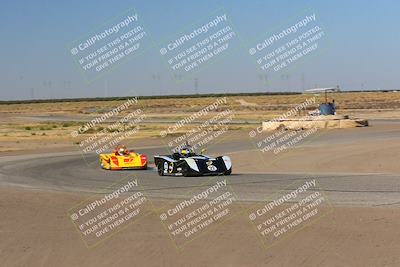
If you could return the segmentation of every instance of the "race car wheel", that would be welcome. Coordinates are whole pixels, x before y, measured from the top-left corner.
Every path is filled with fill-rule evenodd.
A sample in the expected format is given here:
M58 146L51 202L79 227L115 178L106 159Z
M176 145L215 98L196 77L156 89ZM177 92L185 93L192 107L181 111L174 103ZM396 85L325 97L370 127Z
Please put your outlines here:
M181 168L182 168L181 170L182 176L186 177L190 176L190 172L189 174L190 169L188 165L186 164L188 163L183 163Z
M223 173L225 174L223 175L231 175L232 171L232 168L231 168Z
M183 176L186 177L190 176L189 175L189 167L186 165L185 164L182 168L182 172L181 170Z
M105 166L104 162L102 161L104 160L100 160L100 165L102 169L107 169Z
M159 176L164 176L164 170L163 163L158 163L157 168Z

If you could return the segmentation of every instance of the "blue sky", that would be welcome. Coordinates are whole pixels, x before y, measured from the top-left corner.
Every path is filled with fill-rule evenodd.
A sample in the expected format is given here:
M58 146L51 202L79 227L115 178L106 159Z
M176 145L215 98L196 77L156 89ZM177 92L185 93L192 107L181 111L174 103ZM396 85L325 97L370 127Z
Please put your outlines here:
M0 100L42 98L89 97L195 93L282 91L300 91L308 88L340 85L343 90L377 89L399 89L398 72L400 36L398 32L400 3L394 0L378 1L345 0L325 1L195 1L63 1L18 1L3 1L0 11L1 55L0 67L1 81ZM133 7L144 21L147 31L152 41L141 55L132 57L99 78L89 83L85 80L68 51L68 44L92 32L108 21L119 16ZM202 22L212 13L222 8L226 12L238 37L236 46L227 54L210 64L206 63L201 70L179 82L172 78L165 59L159 52L159 44L163 44L182 31ZM315 54L303 58L285 70L275 73L263 73L248 52L249 48L270 33L289 26L309 13L315 13L325 33L325 38Z

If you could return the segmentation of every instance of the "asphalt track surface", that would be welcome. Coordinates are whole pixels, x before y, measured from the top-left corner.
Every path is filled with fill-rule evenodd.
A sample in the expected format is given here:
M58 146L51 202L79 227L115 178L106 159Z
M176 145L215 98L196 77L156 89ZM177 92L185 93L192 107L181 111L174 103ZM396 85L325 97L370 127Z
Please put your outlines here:
M281 173L268 173L268 165L264 173L252 173L252 169L236 171L233 161L233 174L225 177L159 177L152 162L152 154L165 154L166 150L162 147L151 147L137 150L149 156L150 162L148 170L129 171L105 171L100 168L95 154L83 156L79 151L74 152L0 157L0 185L10 185L23 187L34 190L44 190L74 192L106 192L111 185L125 178L133 177L137 179L149 196L156 198L165 198L170 199L187 197L191 192L207 188L214 184L216 179L221 180L225 178L240 201L262 201L295 189L311 179L315 179L320 190L322 190L333 205L368 206L400 206L400 177L394 174L358 173L345 174ZM394 138L399 136L399 131L386 131L379 136L366 130L362 135L358 134L335 135L334 137L329 134L317 137L310 143L304 144L304 146L315 146L329 142L329 144L343 145L354 140L377 138ZM239 140L232 141L226 140L212 146L207 153L211 155L237 153L256 149L249 140Z

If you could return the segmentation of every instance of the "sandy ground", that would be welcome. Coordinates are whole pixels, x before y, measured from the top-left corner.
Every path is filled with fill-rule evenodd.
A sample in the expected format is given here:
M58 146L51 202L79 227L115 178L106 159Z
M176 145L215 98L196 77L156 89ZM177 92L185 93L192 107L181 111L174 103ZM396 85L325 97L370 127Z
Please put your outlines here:
M212 229L179 251L168 236L156 214L151 214L121 231L93 248L87 248L66 213L69 208L88 196L63 193L25 191L9 188L1 188L0 229L1 236L0 251L3 266L219 266L396 266L400 265L399 244L400 214L397 209L377 208L333 208L332 212L286 239L269 248L265 248L259 240L244 213L239 214L227 222Z
M393 205L373 207L347 206L333 206L328 214L306 226L298 232L268 248L261 243L247 216L245 210L223 224L209 230L205 234L178 250L163 227L156 211L149 209L149 214L141 220L129 226L93 248L87 248L67 213L70 208L92 195L86 194L32 190L4 186L0 187L0 256L3 266L205 266L400 266L399 244L400 210ZM321 142L316 135L310 143L282 154L279 158L272 154L264 154L265 166L253 172L264 171L267 165L269 172L319 172L324 173L335 172L367 172L399 173L400 169L397 163L399 147L397 132L398 126L379 125L364 131L357 129L346 130L346 140L332 138L332 143ZM234 170L242 170L247 159L251 160L251 150L232 154L233 160L241 163ZM161 206L166 202L155 198L151 200L157 206ZM329 146L336 156L343 153L344 157L332 156L326 152ZM386 137L381 141L376 139L376 133ZM232 140L241 140L243 135L234 135ZM341 136L332 131L323 134L327 135ZM246 208L250 204L240 203ZM356 141L363 140L363 145ZM233 205L238 208L239 202ZM254 168L261 164L253 164Z
M315 173L375 173L400 174L400 165L397 164L400 157L399 126L383 126L377 125L366 130L361 128L328 130L322 130L304 141L303 146L295 149L289 149L277 155L270 151L263 153L258 153L266 165L254 164L254 151L242 151L233 154L232 157L237 159L237 167L244 167L250 164L253 172L273 172L277 173L282 172ZM336 137L341 135L341 133L345 133L350 137L346 140L337 140ZM331 141L326 143L318 143L321 136L325 139L332 137ZM378 133L386 135L387 138L378 139ZM256 142L253 143L254 150L256 149ZM367 131L371 136L364 135Z

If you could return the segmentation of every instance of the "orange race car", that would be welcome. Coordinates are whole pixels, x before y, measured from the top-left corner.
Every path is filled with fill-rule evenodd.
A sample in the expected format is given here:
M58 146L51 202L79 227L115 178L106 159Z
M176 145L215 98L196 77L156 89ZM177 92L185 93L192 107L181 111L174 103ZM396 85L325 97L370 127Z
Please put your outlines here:
M105 154L100 154L99 159L102 169L113 170L136 169L147 169L147 155L137 153L133 151L129 151L124 145L118 145L113 153Z

